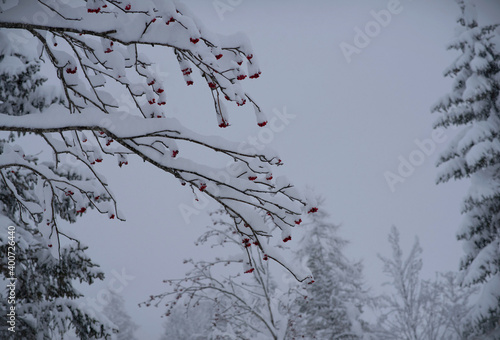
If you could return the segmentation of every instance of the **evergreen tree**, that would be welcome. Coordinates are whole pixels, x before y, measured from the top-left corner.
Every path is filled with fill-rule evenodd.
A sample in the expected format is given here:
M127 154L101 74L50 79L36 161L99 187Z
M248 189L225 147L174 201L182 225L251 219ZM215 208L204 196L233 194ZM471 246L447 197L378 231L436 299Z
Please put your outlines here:
M80 339L88 339L92 337L103 337L111 332L110 326L100 321L98 316L80 306L78 300L82 295L72 286L75 280L91 284L96 280L102 280L104 275L85 253L86 247L68 236L62 243L60 237L65 238L65 233L54 232L54 237L49 237L49 233L43 235L38 228L31 227L32 223L42 223L43 210L48 208L41 199L39 193L50 189L44 180L29 171L29 167L35 167L41 163L37 157L25 155L17 141L23 138L22 134L16 136L12 133L0 139L0 154L4 160L12 159L12 154L24 157L25 167L0 166L0 255L0 339L52 339L73 330ZM22 39L15 44L8 40L13 38L0 29L0 111L12 116L22 116L42 111L61 99L51 93L51 87L44 85L46 79L40 73L40 63L30 52L30 48L22 43ZM65 197L52 206L50 213L70 222L75 221L76 215L69 197ZM64 179L86 180L82 176L69 167L54 170ZM47 222L48 230L58 230L58 224ZM15 312L12 319L6 314L11 311Z
M124 298L120 295L108 289L109 295L109 300L103 310L103 314L113 323L116 328L117 332L110 338L113 340L137 340L137 338L134 334L138 327L133 321L129 314L126 311Z
M361 263L348 260L343 253L344 247L349 243L338 235L338 226L328 221L329 216L324 205L324 199L320 198L318 202L319 211L312 215L310 219L304 223L305 235L300 243L300 247L297 253L297 257L306 263L313 275L315 282L306 288L306 298L299 298L297 302L295 327L312 339L362 339L366 330L366 324L361 318L362 307L367 303L367 291L363 288L362 267Z
M453 78L452 92L443 97L431 110L443 113L435 123L435 128L456 126L459 131L441 155L438 164L440 168L438 184L453 179L470 178L471 185L462 208L464 219L457 233L458 239L463 241L465 253L461 261L462 284L482 286L481 296L477 303L473 317L472 333L486 334L499 327L500 317L500 125L500 103L499 99L500 83L500 55L493 44L494 32L498 25L479 26L473 3L466 0L457 0L461 10L455 39L447 48L459 51L459 57L445 70L445 75Z

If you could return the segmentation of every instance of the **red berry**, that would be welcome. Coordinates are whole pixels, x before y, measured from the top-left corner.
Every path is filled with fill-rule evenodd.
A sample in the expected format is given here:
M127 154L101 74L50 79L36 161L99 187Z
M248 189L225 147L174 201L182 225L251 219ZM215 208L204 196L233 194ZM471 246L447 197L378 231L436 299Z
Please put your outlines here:
M244 223L244 226L248 228L250 228L250 225L246 223Z
M153 99L148 101L148 103L152 105L153 104L155 103L155 99L153 97Z
M114 51L110 48L107 48L105 51L105 53L110 53Z
M153 18L151 21L151 23L154 23L156 20L156 18Z
M200 191L204 191L207 187L206 184L201 184L199 189Z
M160 88L159 89L158 88L156 92L158 93L160 93L164 92L164 89Z
M115 218L115 215L113 214L108 218L113 219Z
M191 81L188 81L186 82L188 86L191 85L195 84L194 83L194 82L190 80Z
M81 141L85 143L86 141L87 143L87 139L85 139Z
M180 71L184 72L183 73L183 75L188 75L192 73L192 69L188 67L189 68L186 68Z
M269 255L265 254L264 253L263 260L267 261L268 260L268 256Z
M68 68L66 70L67 73L71 74L75 74L77 70L77 68L75 65L74 69Z
M273 176L271 175L268 177L266 177L266 180L272 180L273 178Z
M172 16L167 22L166 20L166 25L168 25L172 22L175 22L175 20Z
M225 122L224 122L220 124L219 125L220 128L225 128L229 126L230 125Z
M100 196L96 196L95 199L95 200L99 200Z
M318 208L316 207L311 208L308 212L309 213L314 213L318 211Z
M96 159L95 161L99 163L102 162L102 159Z
M198 43L199 41L199 39L197 38L192 39L194 38L190 38L190 41L194 44Z
M239 75L237 76L237 80L244 80L247 76L243 74L244 75Z
M291 236L286 237L284 240L283 238L283 242L285 242L285 243L291 240Z
M166 103L164 100L163 102L159 102L157 103L159 106L167 104Z
M237 103L238 106L243 106L246 102L246 101L244 98L242 101Z
M256 73L253 75L249 76L250 79L254 79L259 78L260 74L261 73Z
M105 4L101 7L106 8L107 8L107 4Z
M253 58L253 54L251 54L247 56L247 59L250 60Z
M172 157L175 158L179 152L178 150L173 150L172 153Z
M52 244L48 244L48 247L51 248L52 246Z
M154 78L152 81L147 84L150 86L152 86L155 82Z
M242 65L242 61L240 61L236 63L239 65Z
M248 238L246 238L242 240L243 245L244 244L249 242L251 240Z
M295 220L295 223L298 225L300 225L302 221L300 218L299 220Z
M81 209L76 212L78 213L82 213L86 211L86 209L87 208L83 207Z
M225 99L229 101L231 100L230 97L229 98L226 94L225 97Z
M258 123L259 128L260 127L264 127L267 123L267 121L263 121L265 122Z
M215 89L216 88L216 84L212 82L209 82L208 84L211 89Z
M312 281L308 282L308 284L311 284L315 282L314 280L310 280Z
M214 57L218 60L222 58L223 56L223 54L219 54Z
M54 43L55 48L58 44L56 43Z
M129 5L126 5L125 10L127 10L127 11L131 9L131 4L127 4Z
M257 179L257 176L250 176L247 178L251 181L253 181Z
M252 273L254 270L254 268L250 268L250 269L244 272L245 273Z
M257 246L260 244L258 243L260 242L256 241L252 243Z

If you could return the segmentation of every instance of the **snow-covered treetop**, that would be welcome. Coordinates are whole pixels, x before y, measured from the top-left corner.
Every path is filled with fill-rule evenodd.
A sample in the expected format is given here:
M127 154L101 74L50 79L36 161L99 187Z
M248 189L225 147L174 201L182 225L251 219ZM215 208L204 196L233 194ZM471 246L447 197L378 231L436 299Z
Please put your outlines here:
M460 127L460 131L441 155L438 164L441 169L438 178L438 182L445 182L452 178L460 178L470 176L470 174L495 163L500 153L500 146L495 136L500 126L499 106L500 108L499 96L500 80L498 76L500 69L500 56L492 40L497 25L478 26L477 15L473 2L457 0L461 10L461 15L459 19L455 37L447 48L459 51L459 55L450 66L446 68L444 75L453 78L452 91L439 99L432 108L432 111L441 113L435 123L435 127L445 127L456 126Z
M37 196L29 197L10 184L24 213L39 226L44 235L53 234L57 204L65 200L73 204L73 215L85 213L88 208L94 208L111 218L123 219L106 180L98 171L99 163L109 156L115 157L120 167L128 164L127 155L134 155L179 179L180 184L190 187L194 194L204 192L223 206L233 219L237 231L262 245L262 252L286 266L301 281L310 275L290 266L273 247L263 249L269 243L260 241L273 235L275 230L281 231L280 240L289 240L292 229L303 213L315 212L315 206L294 189L286 178L273 176L273 168L282 164L279 156L269 151L242 151L239 144L214 136L206 136L193 132L169 115L164 83L144 51L145 46L161 49L161 53L175 53L187 87L197 81L205 82L213 98L217 126L224 128L230 126L226 105L236 108L245 104L254 106L258 127L267 124L264 112L244 89L243 83L258 78L261 72L249 40L242 34L223 36L210 32L182 2L167 0L115 1L93 0L68 2L64 0L25 0L7 2L0 6L0 77L15 77L27 92L12 88L0 92L0 130L34 134L52 152L52 158L43 161L25 153L19 145L5 143L0 158L0 167L5 183L14 183L18 172L36 176ZM183 150L177 145L179 141L201 147L205 153L224 155L236 171L228 175L225 167L216 168L183 157ZM40 65L48 69L48 85L40 86L45 80L36 75ZM38 86L33 86L33 79L39 79ZM193 76L196 69L201 76ZM31 73L24 72L30 66ZM228 176L217 176L222 172Z

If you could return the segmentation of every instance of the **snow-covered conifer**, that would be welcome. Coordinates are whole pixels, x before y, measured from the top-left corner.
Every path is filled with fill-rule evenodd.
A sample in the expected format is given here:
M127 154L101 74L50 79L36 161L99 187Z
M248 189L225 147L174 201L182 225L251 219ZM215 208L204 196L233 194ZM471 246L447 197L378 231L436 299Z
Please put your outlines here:
M18 134L11 133L1 135L0 141L0 225L0 339L51 339L61 336L71 330L81 339L100 338L111 333L111 327L101 320L97 312L86 308L81 302L82 295L73 286L74 280L91 284L96 280L102 280L105 276L85 253L86 248L83 244L59 231L54 216L59 216L61 220L73 222L77 216L69 190L49 204L43 200L44 193L55 189L42 179L49 172L60 177L57 186L62 186L68 181L85 183L88 179L70 167L55 168L45 164L36 156L26 154L20 145L24 131L20 129ZM40 75L40 61L29 53L30 49L20 41L13 43L5 30L0 31L0 112L10 116L20 117L42 111L61 100L44 84L47 79ZM7 311L15 310L15 324L8 323ZM48 232L44 235L32 223L44 224ZM16 159L22 159L22 164L16 164ZM45 220L41 216L52 217ZM15 295L9 294L13 288Z
M304 236L300 243L296 256L306 263L313 275L315 281L306 287L305 298L297 298L295 310L296 320L294 328L305 334L308 339L364 339L367 324L361 318L363 306L367 304L368 295L364 287L362 275L362 263L348 260L343 252L348 242L338 235L339 226L331 223L323 198L318 198L319 211L306 219L300 226L306 231Z
M470 187L462 207L464 219L457 233L458 239L463 241L464 255L461 261L462 284L482 286L482 293L475 307L473 328L477 334L486 334L499 325L500 319L500 127L500 54L492 41L498 25L479 26L473 2L466 0L457 0L461 10L455 39L449 44L448 48L459 52L457 58L446 70L444 75L453 78L452 91L439 100L431 110L442 113L434 125L437 128L454 126L458 128L456 135L440 157L438 165L440 169L438 183L445 182L451 179L470 178Z
M126 310L124 298L116 292L109 290L109 299L103 309L103 313L113 324L115 328L115 333L112 335L111 340L137 340L137 338L134 334L138 327L127 312Z

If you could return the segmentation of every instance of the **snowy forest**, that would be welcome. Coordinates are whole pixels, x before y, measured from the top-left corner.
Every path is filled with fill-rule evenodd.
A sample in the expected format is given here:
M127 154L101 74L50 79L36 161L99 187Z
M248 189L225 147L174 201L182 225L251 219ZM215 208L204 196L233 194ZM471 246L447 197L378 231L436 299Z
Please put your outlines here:
M500 340L500 2L496 0L321 0L315 1L179 0L0 0L0 339L32 340L81 339L134 340L290 340L294 339L345 340Z

